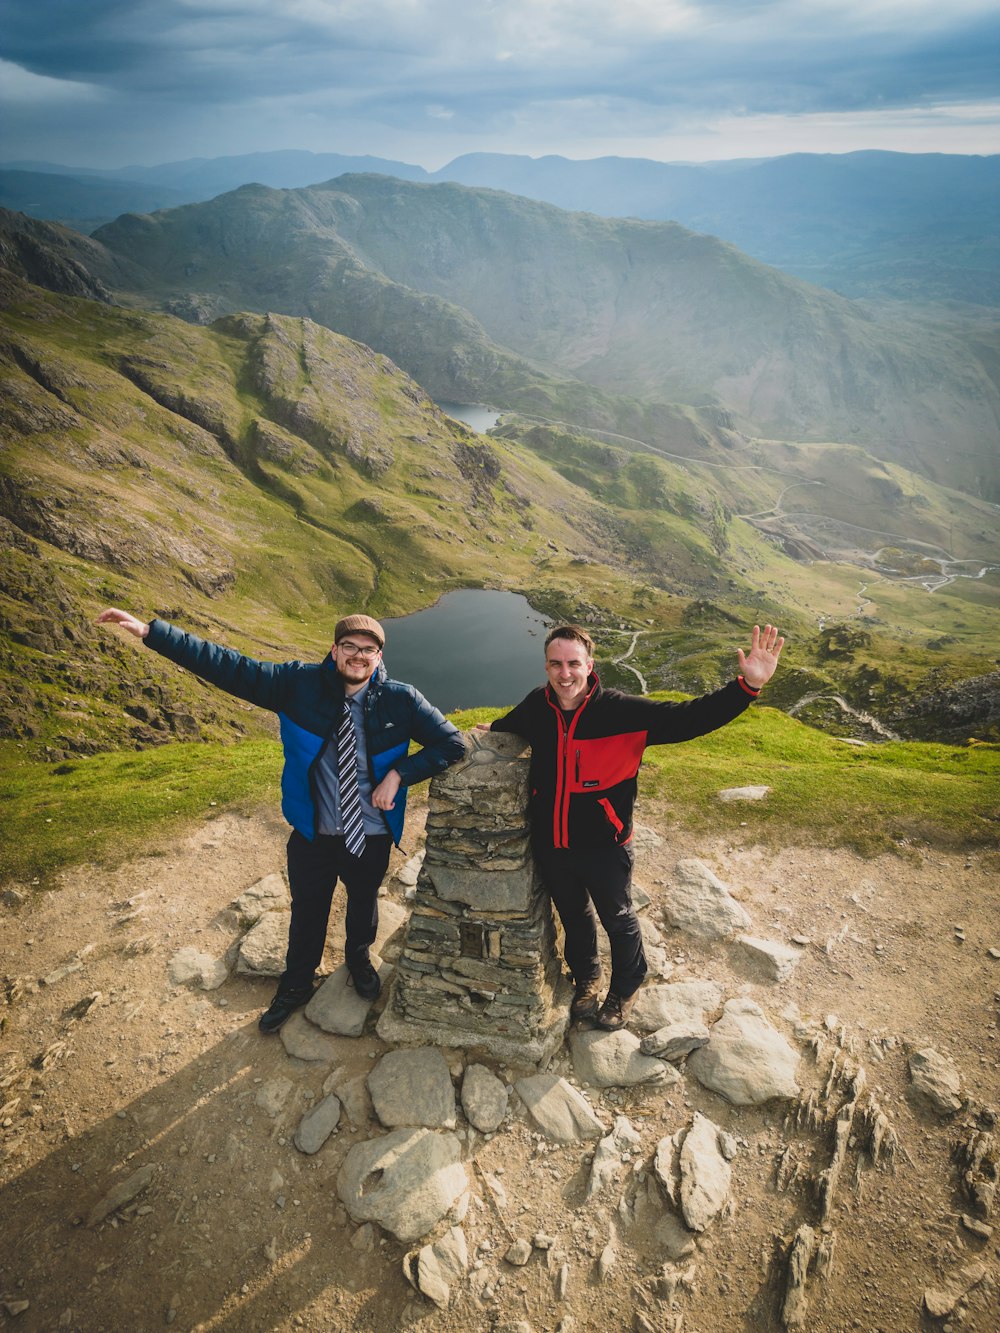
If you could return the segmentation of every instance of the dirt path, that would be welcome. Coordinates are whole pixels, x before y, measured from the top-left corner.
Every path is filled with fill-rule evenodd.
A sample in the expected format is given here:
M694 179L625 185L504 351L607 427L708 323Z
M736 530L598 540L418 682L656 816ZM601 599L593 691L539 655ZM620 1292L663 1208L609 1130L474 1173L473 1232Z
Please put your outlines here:
M0 1316L16 1330L261 1330L477 1330L529 1327L535 1332L682 1328L698 1332L778 1329L788 1243L801 1222L817 1220L815 1177L829 1160L829 1134L788 1125L784 1105L737 1109L686 1078L681 1092L653 1088L591 1093L602 1119L625 1113L642 1135L642 1147L623 1168L620 1192L585 1203L591 1145L549 1146L520 1112L490 1142L466 1132L474 1199L464 1222L473 1267L442 1312L414 1292L401 1273L406 1245L356 1228L336 1198L336 1174L350 1145L380 1133L377 1123L342 1127L314 1158L294 1149L290 1135L331 1069L291 1060L278 1038L260 1038L255 1022L274 985L235 976L213 993L169 984L167 961L184 944L221 956L238 933L228 905L246 886L282 865L285 829L276 817L223 815L199 828L174 850L110 872L82 867L29 904L0 907L7 1003L0 1055ZM977 1237L960 1220L971 1210L950 1152L972 1112L944 1120L912 1098L906 1052L928 1046L954 1058L976 1107L997 1105L1000 980L997 857L956 857L920 850L867 862L849 853L793 848L780 854L673 835L638 859L637 877L654 899L644 914L654 922L677 857L697 855L733 888L764 937L808 939L792 978L780 985L753 976L734 945L706 946L665 930L673 980L711 976L729 996L750 996L804 1052L799 1079L806 1090L824 1080L827 1054L839 1045L860 1064L902 1147L893 1173L850 1153L829 1226L836 1243L832 1270L809 1284L809 1331L941 1328L920 1310L924 1288L969 1285L951 1327L990 1333L997 1327L998 1234ZM730 1209L700 1237L672 1306L659 1285L665 1256L657 1231L641 1215L650 1160L659 1139L689 1122L698 1109L738 1139ZM84 1225L90 1210L112 1185L148 1164L152 1181L133 1202L98 1225ZM366 1073L386 1047L371 1034L339 1040L335 1064ZM555 1240L521 1268L502 1261L513 1234L530 1239L541 1230ZM281 1078L293 1084L284 1110L274 1119L256 1103L261 1088ZM483 1172L501 1180L509 1202L501 1213L485 1191ZM596 1262L613 1234L618 1258L601 1281ZM801 1041L827 1022L819 1060ZM558 1260L568 1264L566 1298L556 1299ZM407 855L419 845L420 810L407 837ZM777 1185L781 1161L796 1168L786 1189ZM665 835L649 806L639 817ZM447 1052L457 1074L465 1057Z

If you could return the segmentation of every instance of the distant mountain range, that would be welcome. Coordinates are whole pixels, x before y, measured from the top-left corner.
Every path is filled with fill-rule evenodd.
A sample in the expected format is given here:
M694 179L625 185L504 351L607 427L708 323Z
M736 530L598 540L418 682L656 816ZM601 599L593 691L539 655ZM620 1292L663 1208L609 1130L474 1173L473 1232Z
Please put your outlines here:
M186 202L200 202L250 182L286 189L318 184L345 173L372 172L424 183L449 181L498 189L597 215L674 221L729 241L752 256L792 274L850 296L1000 305L1000 259L996 244L996 220L1000 213L1000 157L862 152L839 155L797 154L768 159L689 164L612 157L580 161L495 154L469 154L432 173L414 165L370 157L288 151L98 171L34 162L0 163L0 205L89 231L124 212L145 212Z
M203 322L242 308L305 316L385 352L438 399L488 403L614 431L690 456L698 434L681 408L700 409L702 427L730 429L729 448L748 436L853 441L940 482L987 496L1000 495L1000 375L995 370L995 335L977 329L978 341L934 322L877 320L856 304L766 267L724 243L673 224L598 218L490 190L358 174L298 191L249 186L203 203L142 217L129 215L98 230L92 239L129 278L125 285L139 300Z

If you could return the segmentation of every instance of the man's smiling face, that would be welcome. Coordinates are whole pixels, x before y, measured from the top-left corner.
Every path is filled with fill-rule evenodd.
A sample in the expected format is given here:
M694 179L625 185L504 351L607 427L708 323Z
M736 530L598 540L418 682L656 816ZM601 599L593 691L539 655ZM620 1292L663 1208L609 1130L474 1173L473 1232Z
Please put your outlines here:
M594 664L583 643L576 639L558 638L552 640L546 650L546 672L551 689L560 707L566 709L574 708L582 702L587 693L589 676L593 669Z

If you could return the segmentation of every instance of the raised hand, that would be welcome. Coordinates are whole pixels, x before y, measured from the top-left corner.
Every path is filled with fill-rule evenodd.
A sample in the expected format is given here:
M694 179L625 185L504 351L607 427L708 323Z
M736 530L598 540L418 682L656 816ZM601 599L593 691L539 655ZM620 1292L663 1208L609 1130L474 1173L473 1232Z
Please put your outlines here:
M742 649L737 649L740 670L747 685L755 689L761 688L774 674L785 640L779 636L777 628L767 623L762 631L756 624L753 628L750 653L745 655Z
M111 623L116 624L140 639L144 639L148 636L149 625L128 613L116 608L107 608L97 616L96 623Z

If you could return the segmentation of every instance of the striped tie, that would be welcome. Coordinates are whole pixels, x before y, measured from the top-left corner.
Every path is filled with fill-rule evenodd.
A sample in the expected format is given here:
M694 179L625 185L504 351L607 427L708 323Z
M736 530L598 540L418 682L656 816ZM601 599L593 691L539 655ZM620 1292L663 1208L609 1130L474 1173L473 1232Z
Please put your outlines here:
M344 712L338 735L338 760L339 794L341 817L344 828L345 845L348 852L357 857L361 856L365 847L365 837L357 771L357 745L355 731L349 703L345 699Z

